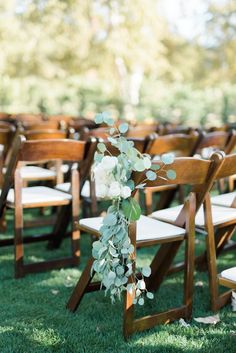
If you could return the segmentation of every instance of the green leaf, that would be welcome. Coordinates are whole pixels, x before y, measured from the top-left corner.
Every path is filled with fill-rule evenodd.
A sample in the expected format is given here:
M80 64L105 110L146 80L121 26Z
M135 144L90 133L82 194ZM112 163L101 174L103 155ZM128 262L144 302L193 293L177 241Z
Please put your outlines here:
M111 114L107 112L103 112L102 114L103 116L103 120L108 126L112 126L114 125L114 121L112 117L111 118Z
M158 164L152 164L151 167L152 170L156 171L160 169L160 165Z
M168 179L172 180L176 179L176 172L174 170L170 169L169 169L166 174L167 174Z
M156 180L157 176L156 173L150 170L146 172L146 175L147 179L151 181Z
M164 164L168 165L173 163L175 157L173 153L166 153L165 155L164 153L161 157L161 161L162 160Z
M94 156L94 160L97 162L101 162L102 158L103 158L103 154L101 154L97 152L95 152Z
M155 298L154 297L153 293L149 292L146 293L147 298L151 299Z
M133 192L135 185L133 180L128 180L126 184Z
M135 164L134 166L135 170L140 172L145 170L146 169L144 163L142 159L139 159Z
M100 152L104 153L106 151L106 147L105 144L100 142L101 143L98 143L97 147Z
M104 217L103 222L104 226L105 225L111 226L116 224L117 220L116 215L112 213L110 213L105 216L107 217Z
M149 169L151 166L151 162L150 158L146 157L144 158L143 159L144 165L146 169Z
M139 219L141 214L141 210L140 206L134 198L129 198L131 199L126 199L122 201L122 209L124 213L125 217L131 221L135 221Z
M143 276L148 277L151 275L151 268L148 266L142 268L142 272Z
M100 114L96 114L95 119L95 123L97 124L101 124L103 121L103 114L99 113Z
M117 145L117 140L116 139L112 137L108 137L108 141L112 143L113 145Z
M138 300L138 304L142 306L144 304L144 300L145 299L141 298Z
M119 131L123 134L127 132L129 127L130 126L126 123L122 123L124 124L119 125Z

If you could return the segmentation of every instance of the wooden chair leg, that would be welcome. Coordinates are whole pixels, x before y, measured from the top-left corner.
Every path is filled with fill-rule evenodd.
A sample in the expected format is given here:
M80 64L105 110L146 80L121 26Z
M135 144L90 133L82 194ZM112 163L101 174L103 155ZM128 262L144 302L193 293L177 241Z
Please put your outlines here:
M69 225L71 220L71 205L67 205L61 207L58 213L53 231L54 236L48 243L47 248L50 249L55 249L60 247L61 243Z
M134 306L133 301L134 297L134 293L126 292L124 294L124 309L123 328L123 333L124 337L126 340L131 336L134 331L133 325L134 321ZM132 281L128 282L131 283L131 282Z
M224 228L220 228L216 231L215 238L216 256L218 257L223 251L228 241L232 236L236 227L235 225L232 225ZM207 260L207 252L205 251L204 253L197 258L196 265L197 270L201 271L205 271L208 269Z
M21 188L17 187L15 191L15 227L14 231L15 233L14 239L15 261L15 278L19 278L24 276L24 266L23 259L24 255L23 244L23 209L21 199ZM20 177L19 179L15 179L18 184L22 183L22 181Z
M152 212L152 203L153 199L152 196L152 192L149 188L145 189L144 195L145 199L145 205L146 215L150 215Z
M214 227L212 222L212 218L210 198L208 194L204 202L204 212L206 228L207 232L206 241L207 261L208 267L209 282L211 301L211 306L213 311L214 311L218 310L218 306L217 304L219 295L218 288L217 272L216 259L216 247L215 240Z
M74 260L75 260L75 264L79 264L80 260L80 231L78 227L79 212L80 206L80 201L79 194L76 193L75 190L79 190L79 175L77 170L73 168L72 173L72 239L71 237L72 243L72 252Z
M230 176L228 179L228 186L229 192L233 192L234 190L234 185L235 181L233 176Z
M91 275L91 271L94 260L95 259L91 258L88 261L86 266L82 273L82 274L76 286L73 291L72 295L71 295L66 307L72 312L76 311L77 308L84 295L86 292L86 290L90 283L93 277L93 275Z
M185 256L184 279L184 303L186 306L186 319L190 319L192 315L193 294L194 282L194 266L195 258L194 260L195 238L195 222L196 200L194 194L191 194L188 202L187 215L186 220L187 218L186 224L187 236L185 244Z

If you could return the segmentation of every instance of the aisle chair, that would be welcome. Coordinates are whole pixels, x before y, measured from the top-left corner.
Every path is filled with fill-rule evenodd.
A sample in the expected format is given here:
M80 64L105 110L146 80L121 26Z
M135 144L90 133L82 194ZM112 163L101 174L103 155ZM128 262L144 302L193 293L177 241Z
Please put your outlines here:
M46 162L49 160L63 160L73 162L81 162L88 157L91 149L87 147L85 142L68 140L44 140L26 141L24 137L20 136L18 140L7 171L0 199L0 212L1 216L6 206L14 209L14 214L15 224L14 231L15 261L15 277L18 278L23 276L28 273L41 271L75 265L79 263L80 256L79 237L79 232L77 229L80 205L79 198L79 172L76 168L72 170L71 179L71 194L67 194L45 186L23 187L23 181L20 168L22 163L33 163ZM72 219L71 244L72 255L66 258L40 262L36 263L24 264L24 249L23 226L23 210L25 209L49 206L64 206L69 204L73 211L70 212ZM50 239L54 234L48 235L27 237L27 242ZM12 187L14 181L14 186Z
M215 231L215 240L217 251L217 256L223 251L229 239L232 237L234 229L234 225L236 214L236 209L226 207L222 206L212 205L212 213L213 223ZM174 224L178 216L180 210L182 207L181 205L174 207L165 209L153 212L151 215L154 218L166 222L170 224ZM206 224L206 220L204 214L204 209L202 206L198 211L196 217L196 221L195 221L197 229L201 232L207 231ZM207 262L207 255L205 251L204 253L196 258L197 268L201 270L205 270ZM231 167L232 170L236 169L236 159L229 155L230 160L234 161L235 165ZM181 269L181 264L179 264L179 269ZM219 176L216 180L220 180ZM228 156L225 158L228 160ZM206 238L207 240L207 233Z
M234 233L236 229L236 194L232 203L232 208L228 207L216 206L211 204L210 196L208 195L206 202L205 211L207 223L206 224L206 228L208 235L206 238L207 258L211 299L211 307L213 311L217 311L229 301L231 297L232 290L236 290L236 267L229 268L221 272L221 274L217 275L217 267L216 258L222 250L227 242ZM223 164L216 175L216 179L225 178L230 176L236 174L236 154L225 156ZM225 220L218 224L218 233L215 232L214 215L217 208L225 215ZM232 289L219 295L219 285L229 288Z
M171 166L176 172L177 176L175 182L178 186L188 184L193 185L193 189L184 205L180 211L177 220L172 224L158 221L146 216L142 216L136 223L131 224L129 230L129 234L131 241L135 248L145 247L160 244L160 247L153 259L151 265L152 272L147 282L147 291L153 291L157 290L166 275L171 264L181 244L185 241L185 261L184 284L184 294L183 305L166 311L134 319L133 293L125 293L124 304L124 321L123 325L125 339L135 332L151 328L156 325L166 323L181 318L190 319L192 311L193 283L194 261L195 209L198 209L202 203L207 192L211 186L216 172L220 165L221 161L221 155L213 154L211 161L205 160L199 160L192 158L177 158ZM78 306L85 293L99 290L100 286L100 282L91 283L94 273L91 272L94 259L91 256L67 304L69 310L74 312ZM79 230L95 235L99 238L99 230L102 224L102 217L97 217L79 220ZM165 185L170 185L173 181L157 177L156 181L147 181L147 186L151 187ZM145 174L136 172L133 176L136 186L145 178ZM136 260L136 249L133 255L133 259ZM154 162L157 164L163 165L162 162ZM130 284L133 279L129 278Z
M175 134L160 136L153 136L150 140L148 145L146 151L152 158L154 161L156 157L166 153L173 153L178 156L184 157L185 156L192 156L195 152L197 143L199 136L197 132L193 132L188 135L184 134ZM149 188L145 189L144 198L145 196L145 206L146 214L148 215L152 212L153 204L153 193L160 192L160 199L157 203L155 209L161 209L169 206L175 195L178 187L174 184L171 185L158 187L156 188ZM180 202L183 201L183 187L179 186L178 190L180 195L179 196Z

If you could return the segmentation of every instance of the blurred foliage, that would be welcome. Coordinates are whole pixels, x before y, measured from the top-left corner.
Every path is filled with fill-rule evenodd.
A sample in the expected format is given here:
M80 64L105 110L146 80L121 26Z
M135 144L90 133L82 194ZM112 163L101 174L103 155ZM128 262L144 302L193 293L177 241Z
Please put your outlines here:
M108 108L117 115L132 119L157 118L161 120L184 121L190 120L192 124L219 124L221 120L225 122L236 119L236 65L234 54L236 49L235 30L236 5L230 0L221 2L208 0L208 18L205 42L189 41L171 30L167 20L158 13L157 3L165 0L149 0L148 4L142 0L9 0L0 2L0 42L1 46L0 71L0 110L11 112L43 112L51 114L60 113L91 116L97 111Z

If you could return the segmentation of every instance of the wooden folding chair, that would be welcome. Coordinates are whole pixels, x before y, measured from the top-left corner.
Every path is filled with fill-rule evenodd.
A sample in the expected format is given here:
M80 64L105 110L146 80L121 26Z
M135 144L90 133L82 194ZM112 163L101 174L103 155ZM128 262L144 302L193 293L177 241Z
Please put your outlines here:
M232 201L231 207L219 206L212 205L209 194L206 199L205 207L206 229L208 234L206 238L207 258L211 299L211 306L213 311L217 311L229 301L231 297L231 292L236 289L236 267L235 267L222 271L220 275L217 275L217 267L216 258L225 246L236 230L236 193ZM236 173L236 154L226 156L222 166L216 175L216 179L224 178ZM218 213L223 213L222 221L217 223L217 228L214 222L214 215L217 211L218 208ZM224 294L219 294L219 285L229 288L232 290L223 293ZM224 209L227 210L224 214Z
M217 257L225 248L231 248L236 246L234 244L232 247L227 245L228 240L231 238L234 232L235 226L236 209L226 207L222 206L212 205L212 217L214 229L216 249ZM154 212L151 216L156 219L164 221L173 224L177 218L180 210L182 206L178 206L169 208ZM208 234L207 224L207 219L206 219L203 207L197 212L195 224L197 228L202 232L206 231ZM230 173L219 173L216 180L219 180L221 175L223 178L227 176L232 175L234 170L236 171L236 158L229 155L229 157L226 157L227 162L228 160L233 164L231 166L227 166ZM197 268L201 270L205 270L207 262L207 253L205 252L196 259L197 264ZM207 234L206 239L209 239ZM181 270L181 264L179 268Z
M71 176L71 193L70 195L45 186L36 186L23 188L23 182L20 169L22 163L28 163L52 160L62 160L74 162L80 162L86 159L88 152L85 142L68 140L47 140L27 141L21 136L18 140L11 158L4 183L0 199L0 213L2 216L5 206L7 206L14 209L15 226L14 230L15 234L14 240L15 250L15 274L16 278L21 277L28 273L42 271L72 265L77 265L80 259L79 236L79 232L77 228L80 204L79 199L79 173L78 169L73 169ZM23 209L35 208L49 206L64 206L69 204L72 209L72 230L71 234L72 250L72 255L71 257L38 263L24 264L23 213ZM54 235L38 236L31 237L32 242L41 240L49 239ZM13 182L13 174L14 176L14 188L10 189Z
M168 271L171 264L181 244L185 241L184 292L184 296L183 305L169 310L140 318L134 320L133 293L125 293L124 306L124 334L125 339L135 332L144 330L152 327L158 324L165 323L181 318L190 319L192 311L193 278L194 262L194 237L195 227L194 223L195 213L195 209L199 208L203 201L206 193L211 186L217 169L220 165L221 155L214 154L211 161L199 160L192 158L177 158L171 167L176 171L177 177L175 181L177 185L183 185L188 184L193 185L193 189L184 205L180 211L177 219L172 225L143 216L136 223L131 224L129 231L131 241L135 248L151 246L155 244L160 244L160 247L151 264L152 273L147 282L147 289L153 291L158 289ZM68 302L67 307L70 311L75 311L79 304L85 293L94 291L100 289L100 283L96 282L92 283L93 274L91 270L94 259L91 256ZM99 230L102 223L102 217L94 217L96 218L81 219L79 222L79 229L84 232L93 234L99 237ZM158 178L154 181L148 181L146 186L151 187L171 184L171 180L165 180ZM133 177L137 185L144 178L139 173L135 173ZM134 260L136 260L136 249L133 255ZM132 282L131 277L128 281Z
M184 134L175 134L160 136L154 136L150 140L148 145L146 149L146 153L148 153L154 159L162 154L171 152L178 156L192 156L195 152L199 136L197 132L194 132L188 135ZM145 196L145 206L146 214L148 215L152 213L153 201L153 193L160 192L160 199L155 208L156 209L161 209L169 206L175 195L177 190L177 186L173 184L174 185L163 186L155 188L149 188L145 189L144 198ZM183 187L178 188L180 195L180 202L184 202L183 193Z

